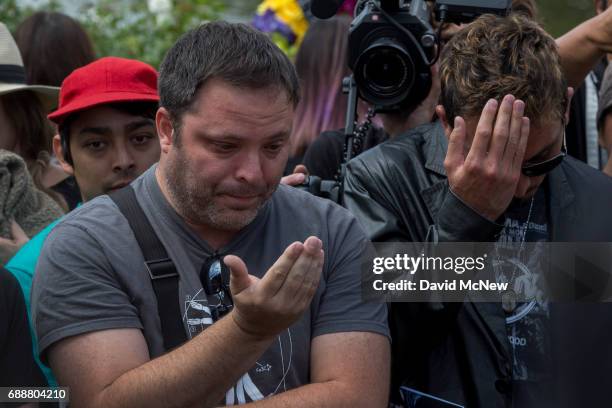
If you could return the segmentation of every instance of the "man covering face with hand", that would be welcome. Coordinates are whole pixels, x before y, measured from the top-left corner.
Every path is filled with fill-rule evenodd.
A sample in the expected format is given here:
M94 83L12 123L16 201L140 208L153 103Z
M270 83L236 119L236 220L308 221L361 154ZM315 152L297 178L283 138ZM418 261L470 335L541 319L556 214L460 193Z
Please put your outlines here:
M345 204L361 220L372 241L449 242L495 242L495 247L520 246L527 242L545 251L545 242L590 241L611 241L612 226L607 215L612 205L612 182L607 176L567 156L564 132L572 90L566 86L554 40L534 22L514 15L504 18L484 15L452 37L440 58L441 104L437 109L439 122L417 128L354 159L348 166L345 189ZM562 403L551 398L562 394L570 407L573 396L592 399L605 388L594 390L593 379L610 365L588 346L596 340L589 328L606 327L609 313L602 307L589 309L584 305L553 305L544 298L533 296L533 303L392 303L390 320L393 342L393 393L403 384L452 402L469 407L511 406L528 407ZM513 290L538 289L538 257L523 260L525 268L511 269L510 281L519 283ZM581 352L568 357L562 346L568 346L571 338ZM506 276L496 274L495 279L508 280Z

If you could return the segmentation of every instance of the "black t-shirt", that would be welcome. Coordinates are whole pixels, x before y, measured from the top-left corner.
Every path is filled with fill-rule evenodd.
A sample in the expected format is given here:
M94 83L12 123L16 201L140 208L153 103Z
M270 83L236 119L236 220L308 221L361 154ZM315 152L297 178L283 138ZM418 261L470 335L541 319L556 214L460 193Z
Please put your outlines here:
M81 194L78 186L74 177L70 176L55 185L51 187L52 190L62 195L68 205L70 211L74 209L78 205L81 200Z
M343 159L345 138L344 130L322 132L309 147L304 156L303 163L306 167L311 175L317 176L324 180L333 180L337 174ZM387 133L381 128L372 125L366 133L362 152L371 148L379 144L388 139Z
M11 386L24 387L43 387L48 386L45 378L34 360L30 333L23 294L15 277L2 267L0 273L0 386L5 387Z
M505 226L497 242L498 247L509 245L518 250L516 258L496 268L498 282L510 282L515 292L529 301L518 303L513 310L506 310L506 329L512 352L513 406L529 408L534 407L542 407L547 400L547 393L550 389L552 363L549 357L551 352L549 318L549 305L541 288L542 267L540 263L544 257L537 255L545 250L543 243L549 241L549 235L546 196L546 188L543 184L532 199L520 202L514 201L506 212ZM520 243L529 243L529 249Z

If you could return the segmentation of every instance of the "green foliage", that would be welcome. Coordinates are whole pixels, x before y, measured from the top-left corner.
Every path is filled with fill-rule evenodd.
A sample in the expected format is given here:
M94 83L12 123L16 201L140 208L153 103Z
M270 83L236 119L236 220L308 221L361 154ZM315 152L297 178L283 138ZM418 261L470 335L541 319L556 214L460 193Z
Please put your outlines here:
M17 0L2 0L0 3L0 22L4 23L12 33L14 31L19 22L32 12L31 8L22 7L17 4Z
M130 2L110 0L99 0L93 11L84 13L87 17L83 23L93 40L98 53L105 56L110 55L139 59L158 67L165 53L180 35L203 22L217 19L223 9L223 2L219 0L174 0L169 10L157 12L152 12L147 6L147 0L134 0Z
M206 21L218 19L225 7L223 0L169 0L170 6L165 10L151 11L146 0L98 0L94 2L86 3L79 7L76 17L90 35L98 56L115 56L138 59L158 67L166 52L180 35ZM9 29L13 30L17 24L35 10L30 7L19 6L16 0L0 0L0 20L8 23ZM63 11L56 0L51 0L36 9L42 10L52 10Z
M0 22L5 23L11 32L14 32L18 24L34 12L39 10L52 11L63 11L59 0L47 0L43 6L36 7L20 5L18 0L0 0Z
M593 0L537 0L537 2L542 23L548 32L556 38L560 36L579 24L595 15L595 6Z
M292 59L296 59L295 58L299 49L299 46L296 44L290 44L286 37L278 33L271 33L270 37L277 46L286 54Z

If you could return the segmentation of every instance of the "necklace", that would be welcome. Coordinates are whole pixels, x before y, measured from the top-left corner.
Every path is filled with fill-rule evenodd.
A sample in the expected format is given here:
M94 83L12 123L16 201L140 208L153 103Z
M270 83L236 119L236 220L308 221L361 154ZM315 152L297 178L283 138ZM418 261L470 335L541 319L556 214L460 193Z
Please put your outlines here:
M517 305L517 294L512 287L502 294L502 307L506 313L512 313L516 309ZM530 205L527 218L523 226L522 231L520 244L518 253L516 257L520 260L526 237L527 232L531 218L535 196L535 194L531 199ZM509 281L511 285L514 281L516 273L518 267L515 265L513 269L512 275Z

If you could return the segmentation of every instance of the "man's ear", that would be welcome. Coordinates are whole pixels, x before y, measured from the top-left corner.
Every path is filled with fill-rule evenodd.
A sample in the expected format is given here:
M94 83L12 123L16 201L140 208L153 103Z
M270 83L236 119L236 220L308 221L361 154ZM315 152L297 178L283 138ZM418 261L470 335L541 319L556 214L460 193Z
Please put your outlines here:
M568 87L567 92L567 104L565 114L565 122L566 126L569 123L570 115L571 102L572 98L574 95L574 90L572 87Z
M438 117L444 129L445 134L448 140L449 139L453 129L453 128L448 121L446 114L445 109L442 105L437 105L435 110Z
M63 147L61 141L60 134L55 134L52 140L52 145L54 153L62 169L69 175L74 176L74 169L72 165L68 163L65 159Z
M162 153L167 154L171 148L175 141L174 125L173 126L170 114L165 108L161 107L157 111L155 120L156 124L157 132L159 137L159 141Z

